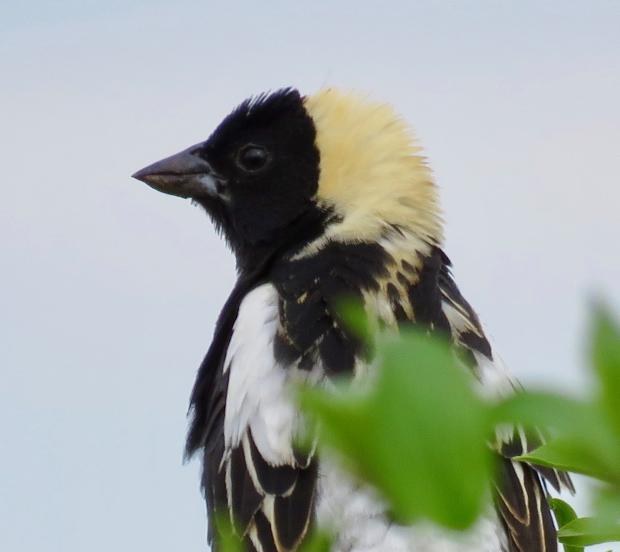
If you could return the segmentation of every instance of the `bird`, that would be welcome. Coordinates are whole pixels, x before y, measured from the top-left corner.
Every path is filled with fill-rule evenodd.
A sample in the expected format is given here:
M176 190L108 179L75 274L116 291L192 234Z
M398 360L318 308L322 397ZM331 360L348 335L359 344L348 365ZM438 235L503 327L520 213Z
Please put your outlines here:
M290 388L301 381L318 386L337 380L371 378L372 369L359 341L338 315L339 299L345 296L357 300L389 331L412 325L448 338L470 361L469 366L484 393L503 394L512 392L516 386L492 346L476 314L455 283L451 263L444 250L443 221L435 180L413 130L391 106L359 93L326 88L307 96L290 86L250 97L228 114L206 140L148 166L132 175L158 191L188 199L204 209L234 254L238 278L217 320L211 344L198 370L190 401L186 456L200 455L202 462L201 484L207 507L210 545L217 550L215 521L220 515L229 520L244 550L260 552L292 552L300 549L314 528L325 523L336 526L332 551L379 552L556 552L558 544L554 519L546 499L548 487L573 489L567 474L514 459L537 444L519 428L509 432L495 450L499 465L492 508L461 540L437 527L398 525L375 492L315 449L300 449L297 437L305 423Z

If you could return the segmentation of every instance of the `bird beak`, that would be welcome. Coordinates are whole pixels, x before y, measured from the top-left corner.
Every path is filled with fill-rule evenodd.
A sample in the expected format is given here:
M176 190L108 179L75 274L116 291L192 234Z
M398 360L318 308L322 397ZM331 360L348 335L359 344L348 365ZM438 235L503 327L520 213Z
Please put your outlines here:
M169 194L187 198L215 197L226 198L226 183L224 179L216 174L208 162L197 154L202 144L198 144L176 154L154 163L134 173L132 177L144 182L156 190Z

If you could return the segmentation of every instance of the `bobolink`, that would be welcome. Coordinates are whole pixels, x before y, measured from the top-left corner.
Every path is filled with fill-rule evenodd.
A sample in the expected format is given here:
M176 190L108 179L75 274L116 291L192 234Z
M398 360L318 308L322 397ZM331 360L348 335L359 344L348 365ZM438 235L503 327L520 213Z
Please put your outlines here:
M317 454L298 451L294 443L301 422L299 412L286 387L299 377L319 384L337 376L362 377L368 366L359 341L342 325L335 308L342 296L355 297L388 328L413 323L450 336L455 345L466 352L482 387L512 389L512 383L499 364L474 311L460 293L452 277L449 260L442 249L442 226L435 183L410 130L389 106L330 89L303 98L295 89L284 89L247 100L226 117L209 139L137 172L134 176L162 192L192 199L205 209L236 255L238 280L220 315L211 346L199 370L191 398L191 423L187 441L187 455L199 452L203 459L203 485L211 526L216 515L228 514L248 550L277 552L297 550L315 521L337 521L336 551L404 551L549 552L557 550L556 531L545 497L544 479L557 488L571 484L566 475L511 460L528 446L518 432L497 450L502 468L496 486L496 511L480 522L466 541L456 542L440 531L394 525L373 493Z

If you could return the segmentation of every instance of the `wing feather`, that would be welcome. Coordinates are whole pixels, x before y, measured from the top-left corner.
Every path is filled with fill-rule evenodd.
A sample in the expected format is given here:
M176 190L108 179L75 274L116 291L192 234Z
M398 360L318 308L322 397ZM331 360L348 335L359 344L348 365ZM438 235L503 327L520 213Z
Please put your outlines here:
M245 456L243 447L238 447L231 452L230 458L226 466L226 471L227 486L229 493L228 500L231 517L232 522L235 524L237 532L241 535L245 535L248 531L254 516L262 504L263 496L256 487L251 477L245 461Z
M526 464L505 459L500 464L500 472L497 483L496 503L498 511L507 531L512 552L553 552L557 550L557 543L556 530L541 481L532 467Z
M274 502L274 518L273 532L279 551L288 551L295 550L305 535L313 518L313 509L317 478L317 463L315 459L307 468L298 470L298 477L295 485L289 493L276 496Z
M278 495L286 495L292 491L297 481L299 473L299 469L295 466L291 465L286 465L275 466L270 464L263 458L250 435L245 437L245 441L248 445L250 452L250 461L248 462L256 476L257 487L263 494Z

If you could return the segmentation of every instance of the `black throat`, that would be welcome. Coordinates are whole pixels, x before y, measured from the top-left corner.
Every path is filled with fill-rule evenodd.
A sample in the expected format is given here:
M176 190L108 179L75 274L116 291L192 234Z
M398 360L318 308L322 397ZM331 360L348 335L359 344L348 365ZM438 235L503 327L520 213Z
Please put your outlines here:
M221 218L213 216L212 206L204 206L214 220L235 255L237 270L240 276L247 276L251 275L260 280L262 274L266 274L274 260L292 255L323 234L328 224L338 220L332 210L319 208L312 203L283 229L274 230L272 234L253 242L249 242L241 237L234 226L222 213Z

